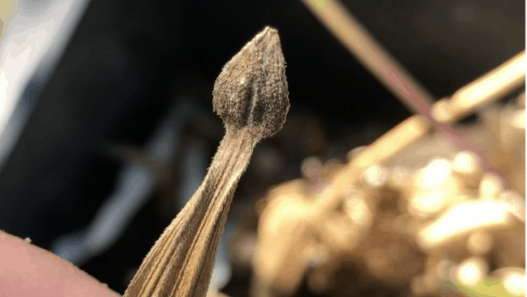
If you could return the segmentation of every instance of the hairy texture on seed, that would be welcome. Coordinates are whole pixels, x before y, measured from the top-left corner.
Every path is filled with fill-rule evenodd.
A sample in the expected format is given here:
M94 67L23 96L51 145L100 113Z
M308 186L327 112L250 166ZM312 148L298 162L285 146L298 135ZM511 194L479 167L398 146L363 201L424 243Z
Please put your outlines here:
M166 229L145 258L126 291L123 297L201 297L206 296L215 260L234 193L240 178L249 164L253 150L257 142L278 132L284 123L289 107L284 61L281 50L277 31L267 27L242 49L225 67L215 84L213 103L215 111L222 117L227 130L203 182L188 203Z
M285 122L289 108L288 89L285 71L285 63L277 30L266 27L224 66L223 70L215 82L213 93L213 103L214 111L222 118L228 129L231 125L237 128L247 127L252 134L261 139L269 137L279 132Z

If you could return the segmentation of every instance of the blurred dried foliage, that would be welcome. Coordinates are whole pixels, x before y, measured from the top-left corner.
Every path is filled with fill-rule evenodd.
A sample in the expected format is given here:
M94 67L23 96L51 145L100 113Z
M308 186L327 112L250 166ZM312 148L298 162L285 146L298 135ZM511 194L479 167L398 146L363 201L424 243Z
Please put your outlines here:
M230 244L231 260L238 269L253 272L250 296L257 297L313 295L322 296L463 296L467 294L485 294L489 296L525 296L525 93L513 93L523 87L525 76L525 52L521 52L498 68L457 92L450 98L441 100L420 115L410 117L368 146L351 148L348 153L338 158L314 157L334 146L325 140L323 126L315 119L298 120L292 115L272 146L287 143L275 156L262 157L266 162L255 159L251 166L254 171L266 172L272 168L285 168L288 158L303 157L301 168L302 177L272 187L242 214L239 227ZM472 112L479 112L480 120L477 125L457 126L447 134L442 124L452 124ZM467 148L455 146L455 140L470 142ZM496 104L497 100L511 94L506 104ZM317 9L316 1L305 1ZM417 101L405 100L411 105Z
M354 149L349 152L347 162L332 159L324 161L314 157L306 158L302 164L303 178L284 183L270 189L264 198L255 205L259 224L257 230L252 226L247 226L234 244L233 256L248 265L250 246L256 243L252 260L254 272L252 296L291 296L305 284L312 293L328 296L370 296L373 288L386 287L395 295L406 296L410 291L413 296L452 296L454 291L441 289L444 281L449 280L476 288L486 276L504 270L511 270L509 278L524 274L525 253L524 178L525 171L524 164L524 150L516 145L525 142L524 130L510 114L524 113L520 95L516 104L484 112L485 118L491 114L508 120L496 123L499 133L494 134L488 124L463 131L482 141L493 164L510 183L510 189L505 189L495 174L483 171L477 155L469 151L456 152L440 133L422 134L420 139L386 161L364 167L353 167L356 161L370 152L372 146ZM345 193L336 203L327 208L328 191ZM512 294L520 289L504 284L505 289ZM398 142L404 143L409 134L398 134ZM336 183L347 178L348 183Z

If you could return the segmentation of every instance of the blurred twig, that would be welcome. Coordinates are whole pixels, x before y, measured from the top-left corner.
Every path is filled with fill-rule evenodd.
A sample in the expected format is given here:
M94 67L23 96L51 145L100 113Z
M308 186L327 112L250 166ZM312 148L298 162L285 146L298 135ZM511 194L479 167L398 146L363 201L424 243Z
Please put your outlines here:
M324 206L320 208L322 213L340 203L340 199L344 193L356 180L362 171L368 167L377 164L381 164L412 143L427 134L431 131L431 126L429 122L421 116L415 115L406 120L389 131L369 146L363 151L359 153L357 157L340 171L335 178L332 187L327 187L323 193L319 204Z
M358 57L360 62L366 67L400 100L413 110L422 114L452 143L457 150L470 150L476 153L481 160L482 166L485 170L498 174L496 169L491 166L483 151L474 145L475 142L462 133L453 131L445 121L439 121L431 114L433 99L431 95L414 79L375 40L338 0L302 0L306 5L320 20L348 49L352 53ZM460 90L454 96L467 95L480 94L483 87L473 87L481 82L485 84L491 82L491 86L485 86L487 90L501 84L506 85L491 93L480 102L487 102L493 98L498 98L514 87L519 87L522 72L516 63L506 67L497 69L467 87ZM508 186L507 180L500 176L500 181L504 186ZM523 69L523 78L526 73ZM439 101L440 105L445 103Z
M516 89L525 83L525 50L518 54L495 69L457 91L450 99L443 99L436 103L433 108L433 116L437 121L445 123L451 123L465 116L491 102L499 99Z
M365 29L344 6L337 1L331 0L302 0L327 28L345 45L347 49L357 57L361 63L385 85L394 95L411 109L428 117L430 110L430 106L434 101L431 95L392 57L389 54Z

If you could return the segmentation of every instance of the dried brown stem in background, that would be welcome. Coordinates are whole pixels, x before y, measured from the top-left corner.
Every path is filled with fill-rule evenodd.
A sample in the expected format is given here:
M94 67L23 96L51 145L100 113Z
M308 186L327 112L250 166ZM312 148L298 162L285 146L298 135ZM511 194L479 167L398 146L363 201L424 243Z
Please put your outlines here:
M429 117L430 107L435 100L423 86L407 71L390 54L360 23L338 0L303 0L304 3L312 12L341 43L353 54L358 58L361 63L403 103L414 112Z
M213 107L223 120L226 126L226 134L219 147L205 179L190 201L166 229L146 257L124 295L125 297L170 296L200 297L205 296L211 277L213 266L233 195L239 180L248 165L254 148L257 142L278 132L284 124L289 107L288 93L283 56L277 30L267 27L251 41L224 67L215 84L213 94Z
M496 169L492 167L484 152L479 151L473 140L459 132L452 130L446 120L442 120L431 114L432 108L431 104L434 100L430 94L379 44L338 0L302 0L305 4L322 23L326 26L329 31L343 43L350 52L354 54L365 67L370 71L399 99L413 110L417 111L427 118L454 146L458 151L469 150L478 154L484 169L498 174ZM454 95L477 95L487 100L505 95L505 91L510 91L524 80L525 72L520 66L524 64L524 59L520 55L515 58L517 62L504 68L494 71L479 81L491 82L492 86L498 88L489 95L482 94L481 87L471 86ZM500 176L500 182L508 188L507 180ZM446 101L442 100L435 104L444 106ZM439 112L434 114L445 114L444 108ZM445 116L453 119L450 114ZM505 87L498 87L501 83ZM471 101L478 101L473 97Z
M496 68L462 88L453 94L450 99L442 99L434 105L432 113L435 119L440 122L451 123L492 102L501 98L522 86L525 82L525 51L516 55Z

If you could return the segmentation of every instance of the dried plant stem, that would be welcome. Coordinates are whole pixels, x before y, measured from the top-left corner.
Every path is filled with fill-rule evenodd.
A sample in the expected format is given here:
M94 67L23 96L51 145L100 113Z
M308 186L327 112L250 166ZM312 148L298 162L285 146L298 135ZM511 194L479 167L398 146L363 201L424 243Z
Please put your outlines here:
M499 99L518 88L525 83L525 68L526 64L525 59L525 51L521 52L488 73L462 88L453 94L450 99L443 99L434 104L432 113L435 119L440 122L450 123L463 117L491 102Z
M123 297L201 297L206 295L221 238L234 192L241 176L248 165L254 148L257 142L280 131L285 121L289 108L289 102L284 62L277 30L267 27L252 40L235 56L225 66L215 83L213 94L213 107L225 123L226 132L205 178L202 184L184 208L166 229L146 257Z
M430 106L434 101L431 95L388 53L339 1L335 0L302 0L306 5L348 50L355 55L364 66L373 74L400 100L416 113L422 114L428 117L430 113Z
M259 139L254 136L246 129L229 129L226 134L214 158L205 180L189 202L167 228L146 257L125 295L126 296L201 296L205 295L213 268L214 261L236 185L249 163L254 147Z

